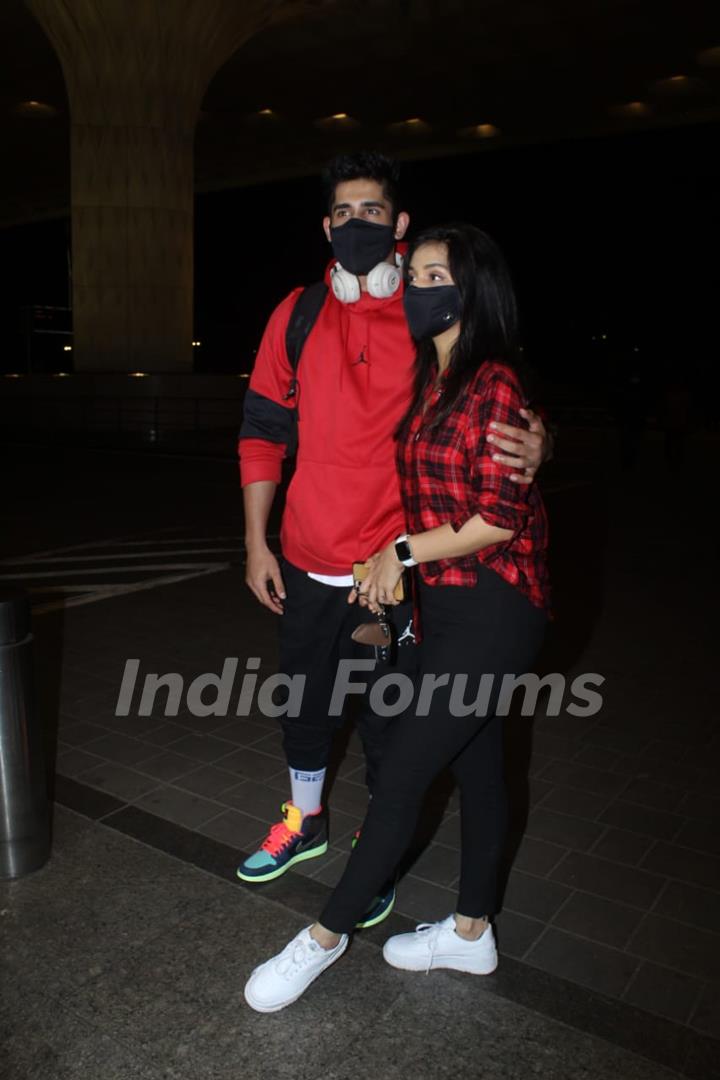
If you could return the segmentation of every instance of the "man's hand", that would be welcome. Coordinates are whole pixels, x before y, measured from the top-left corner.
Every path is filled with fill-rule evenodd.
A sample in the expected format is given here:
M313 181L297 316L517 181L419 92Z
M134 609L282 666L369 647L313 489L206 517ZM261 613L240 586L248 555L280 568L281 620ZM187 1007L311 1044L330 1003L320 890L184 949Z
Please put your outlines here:
M246 567L246 583L261 604L276 614L282 614L284 609L281 601L286 598L285 588L277 559L266 545L248 549Z
M509 478L517 483L528 485L532 482L540 465L551 456L551 441L542 421L539 416L530 410L521 409L520 413L528 422L528 430L492 421L490 427L493 433L487 436L487 441L496 446L499 452L492 454L493 461L510 466L514 470Z

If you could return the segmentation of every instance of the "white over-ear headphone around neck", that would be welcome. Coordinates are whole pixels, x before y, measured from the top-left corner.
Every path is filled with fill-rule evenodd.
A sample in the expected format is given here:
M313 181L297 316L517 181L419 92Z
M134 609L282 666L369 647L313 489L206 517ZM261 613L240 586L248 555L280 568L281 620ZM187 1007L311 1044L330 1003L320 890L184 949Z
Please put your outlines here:
M372 297L380 299L392 296L399 287L401 278L402 256L396 252L395 259L395 265L383 261L376 265L367 275L367 290ZM348 304L357 302L361 296L361 290L359 278L345 270L338 262L331 272L331 283L334 295L340 302Z

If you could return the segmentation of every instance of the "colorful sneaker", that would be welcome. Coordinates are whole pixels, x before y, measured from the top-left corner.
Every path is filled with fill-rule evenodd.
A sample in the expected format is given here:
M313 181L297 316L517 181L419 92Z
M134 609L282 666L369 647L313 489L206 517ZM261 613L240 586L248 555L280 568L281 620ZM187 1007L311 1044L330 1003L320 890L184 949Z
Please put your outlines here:
M392 936L384 945L383 954L386 961L392 966L403 970L428 972L433 969L444 968L482 975L493 973L497 966L498 960L492 925L488 927L477 941L469 941L460 937L456 932L454 915L450 915L445 919L435 924L420 924L413 933L408 933Z
M307 927L291 940L282 952L254 969L245 987L244 995L247 1002L255 1011L267 1013L278 1011L296 1001L316 978L329 966L342 955L348 945L348 936L343 934L336 948L326 950L312 938Z
M289 801L282 804L283 820L273 825L258 850L247 858L237 869L237 876L243 881L255 883L270 881L282 875L296 863L323 855L328 847L326 815L322 808L314 813L303 816L300 809Z
M394 907L396 898L396 886L395 879L386 884L381 894L375 897L370 906L360 920L355 924L357 929L366 929L377 925L386 919L391 913ZM360 837L360 830L356 830L351 843L351 848L354 849Z

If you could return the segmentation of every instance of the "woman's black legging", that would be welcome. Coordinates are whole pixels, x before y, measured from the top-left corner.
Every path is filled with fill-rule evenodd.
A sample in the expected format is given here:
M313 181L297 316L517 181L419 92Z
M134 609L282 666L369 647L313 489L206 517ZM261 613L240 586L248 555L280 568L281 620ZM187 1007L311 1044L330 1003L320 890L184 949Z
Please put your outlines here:
M478 583L473 587L420 585L423 640L415 701L409 710L394 723L360 837L340 881L318 920L333 933L350 932L395 870L412 839L424 795L437 774L449 764L459 786L461 801L461 869L457 910L462 915L479 918L497 911L498 872L506 834L507 812L503 772L502 717L494 715L503 675L526 673L540 648L547 616L489 568L480 565ZM452 694L469 705L485 692L492 675L492 689L484 716L453 716ZM450 676L435 688L427 716L417 715L418 692L427 676Z

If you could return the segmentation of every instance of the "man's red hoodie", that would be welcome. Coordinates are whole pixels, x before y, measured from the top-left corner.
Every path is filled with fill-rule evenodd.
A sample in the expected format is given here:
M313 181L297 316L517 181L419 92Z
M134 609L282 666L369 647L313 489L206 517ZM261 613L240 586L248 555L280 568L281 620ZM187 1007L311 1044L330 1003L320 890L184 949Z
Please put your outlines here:
M288 491L281 532L282 552L291 564L309 572L332 575L350 574L352 562L370 557L405 529L395 462L394 430L409 404L415 351L404 316L402 284L393 296L379 300L364 292L355 304L342 304L330 289L319 316L304 345L297 372L297 393L287 399L294 375L286 351L285 334L300 288L294 290L274 311L265 330L249 385L239 449L242 485L267 479L279 483L293 408L298 409L298 447L296 468ZM329 267L324 279L329 284Z

